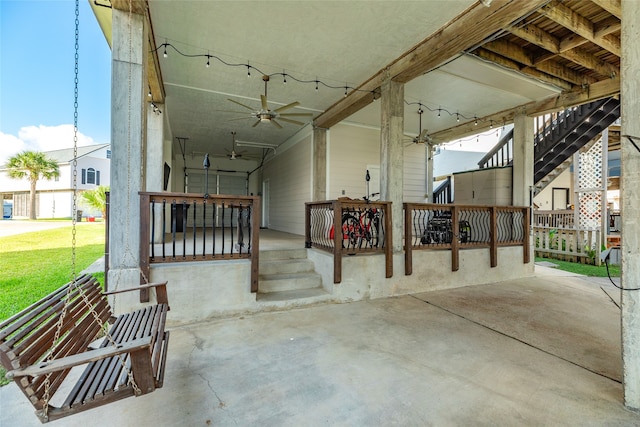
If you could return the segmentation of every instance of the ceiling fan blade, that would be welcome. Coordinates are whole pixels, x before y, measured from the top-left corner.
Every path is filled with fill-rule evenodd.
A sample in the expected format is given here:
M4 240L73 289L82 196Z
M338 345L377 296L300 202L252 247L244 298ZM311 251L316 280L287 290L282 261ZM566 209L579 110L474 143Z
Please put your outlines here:
M313 113L283 113L279 114L281 117L290 116L306 116L308 117L313 116Z
M256 127L259 123L260 125L261 120L259 119L252 125L252 127Z
M254 117L250 115L249 116L237 118L230 119L226 120L228 121L245 120Z
M426 139L428 130L426 129L425 129L420 133L419 138L420 140L424 141Z
M294 107L300 105L300 102L296 101L294 102L278 108L274 110L274 112L279 113L286 110Z
M283 127L278 122L273 119L270 119L271 123L279 129L282 129ZM285 120L284 118L283 120Z
M267 111L269 110L268 108L267 99L265 95L260 95L261 99L261 105L263 110Z
M305 123L303 122L298 121L290 119L283 117L279 117L279 120L281 120L285 122L294 124L299 125L305 125Z
M255 111L254 108L248 106L232 99L228 98L228 100L237 104L252 111Z

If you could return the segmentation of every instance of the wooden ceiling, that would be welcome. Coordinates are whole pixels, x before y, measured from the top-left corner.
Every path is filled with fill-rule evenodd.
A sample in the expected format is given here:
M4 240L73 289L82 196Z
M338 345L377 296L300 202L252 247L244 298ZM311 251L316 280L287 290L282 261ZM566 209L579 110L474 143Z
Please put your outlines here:
M560 87L564 90L571 90L604 80L614 78L620 74L620 47L621 11L620 0L572 0L562 1L554 0L534 12L490 41L470 53L477 56Z

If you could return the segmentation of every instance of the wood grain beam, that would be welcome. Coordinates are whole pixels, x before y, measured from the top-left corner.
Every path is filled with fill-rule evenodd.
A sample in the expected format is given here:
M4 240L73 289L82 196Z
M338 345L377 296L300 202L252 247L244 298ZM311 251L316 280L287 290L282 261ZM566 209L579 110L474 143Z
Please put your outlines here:
M485 44L481 47L515 61L526 66L533 66L534 64L530 52L519 45L503 40L497 40Z
M610 17L594 25L594 37L601 37L612 33L621 30L621 22L618 18L614 17Z
M491 125L495 126L512 122L515 115L521 113L531 116L536 116L561 110L607 97L619 95L620 91L620 79L618 75L616 78L603 80L583 88L578 88L545 98L541 100L532 102L483 117L478 119L478 124L472 121L430 134L434 141L440 143L447 142L489 130Z
M505 57L493 51L484 48L480 48L473 52L479 57L513 70L530 76L542 81L556 86L566 90L570 89L574 86L570 82L547 74L533 67L522 66L519 62L513 60Z
M552 53L557 54L560 52L560 41L556 37L536 26L532 24L528 24L523 27L515 28L510 29L510 32L515 35Z
M345 98L337 102L316 118L315 125L324 128L328 128L343 120L373 99L372 93L379 91L384 75L389 75L394 81L405 83L440 66L465 51L473 49L490 36L507 27L517 19L534 11L544 4L548 0L493 0L490 7L485 7L479 1L443 27L403 54L384 68L376 73Z
M604 77L608 77L619 74L619 68L598 58L584 50L579 48L567 49L558 38L536 26L530 24L525 27L511 30L513 34L549 51L552 55L546 55L536 58L533 62L532 66L539 69L544 72L576 84L582 84L576 80L575 71L565 71L558 65L549 66L544 64L551 60L556 56L560 56L586 68L596 72ZM508 54L513 52L518 49L511 46L507 47L499 44L491 44L491 46L500 49ZM578 44L584 44L588 40L576 35L574 36L582 40ZM593 79L587 78L581 83L595 83ZM519 53L520 57L524 53Z
M621 6L621 0L592 0L593 4L594 3L606 11L610 13L619 19L623 18L622 17Z
M148 0L131 0L131 2L128 0L111 0L111 4L112 8L123 11L128 11L131 4L131 13L137 14L144 15L148 9Z
M538 10L540 14L554 21L584 38L610 52L618 56L621 56L620 39L612 35L608 35L600 37L595 37L594 30L594 24L586 18L558 1L554 1L544 6Z

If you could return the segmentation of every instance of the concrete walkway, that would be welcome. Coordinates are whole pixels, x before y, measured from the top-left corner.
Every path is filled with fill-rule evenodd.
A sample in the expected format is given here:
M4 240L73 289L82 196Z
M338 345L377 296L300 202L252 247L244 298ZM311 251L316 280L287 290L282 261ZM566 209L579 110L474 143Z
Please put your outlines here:
M620 326L618 309L599 288L600 284L579 276L537 267L536 277L474 287L338 305L323 305L283 312L266 313L215 321L172 329L164 388L141 398L131 398L49 424L53 426L301 426L482 426L510 425L640 426L640 415L623 408L620 378ZM37 426L41 424L16 386L0 387L0 426Z

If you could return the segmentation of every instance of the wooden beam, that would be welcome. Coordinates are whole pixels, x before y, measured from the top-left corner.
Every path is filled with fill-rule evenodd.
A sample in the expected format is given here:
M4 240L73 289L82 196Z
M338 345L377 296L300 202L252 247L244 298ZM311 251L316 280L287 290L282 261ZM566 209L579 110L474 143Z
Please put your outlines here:
M466 136L473 135L489 130L491 125L496 126L506 123L511 123L516 113L523 113L532 116L536 116L561 110L607 97L619 95L620 91L620 77L616 75L616 78L603 80L586 87L564 92L536 101L486 116L478 119L477 125L472 121L430 134L434 141L439 143L452 141Z
M575 48L561 53L561 56L584 67L594 71L603 76L610 78L620 73L619 67L618 67L600 59L580 48Z
M485 44L481 47L488 50L515 61L526 66L533 66L533 60L530 53L525 49L517 44L502 40L496 40Z
M570 69L562 65L555 61L546 61L536 65L535 68L543 72L574 84L578 85L595 83L597 80L594 78Z
M594 24L589 20L558 1L555 1L540 8L538 12L593 43L618 56L621 56L620 39L614 36L610 35L599 37L595 37L594 32Z
M621 0L592 0L592 2L599 6L606 11L610 13L619 19L622 19L621 4Z
M517 62L493 52L480 47L473 53L479 57L513 70L530 76L545 82L559 87L566 90L570 89L574 86L570 82L547 74L533 67L523 67Z
M557 54L560 52L560 42L556 37L536 26L532 24L529 24L523 27L510 29L511 33L552 53Z
M531 24L523 28L511 30L513 34L545 49L550 51L552 55L546 55L536 59L533 66L546 73L577 84L582 84L576 78L573 71L566 72L557 65L551 67L543 64L558 55L586 68L590 69L605 77L610 77L619 73L619 68L600 59L582 49L577 48L569 49L565 48L569 46L562 46L562 42L554 36L538 27ZM587 40L579 36L575 35L574 39L581 39L576 45L585 44ZM594 79L586 79L585 82L594 83ZM513 52L515 48L510 47L509 51L504 53Z
M465 51L472 49L493 34L507 27L513 22L542 6L548 0L529 0L525 1L511 0L493 0L490 7L485 7L479 1L442 28L431 35L376 73L345 98L337 102L317 117L314 123L319 127L328 128L343 120L372 101L374 92L378 92L384 75L389 75L394 81L405 83L436 68Z
M612 33L621 30L621 22L618 18L614 17L610 17L594 25L594 37L601 37Z
M148 0L111 0L111 5L113 9L115 9L128 12L130 7L133 14L137 14L144 15L148 9Z

